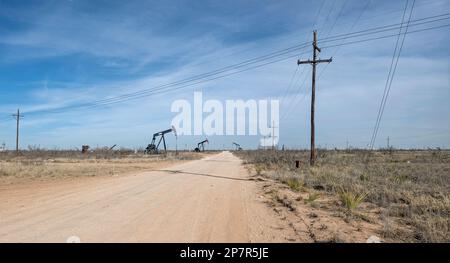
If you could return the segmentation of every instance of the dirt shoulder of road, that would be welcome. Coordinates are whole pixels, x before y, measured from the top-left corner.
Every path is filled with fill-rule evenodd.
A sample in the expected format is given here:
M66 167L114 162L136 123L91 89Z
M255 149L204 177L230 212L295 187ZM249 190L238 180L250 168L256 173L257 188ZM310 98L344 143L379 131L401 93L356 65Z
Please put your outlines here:
M331 196L321 193L317 193L306 191L298 193L292 191L287 187L275 181L264 181L259 183L260 189L260 194L265 198L265 202L280 219L286 222L299 237L307 237L306 242L323 243L365 243L372 236L378 236L382 228L382 224L378 223L376 219L381 212L377 207L371 207L363 213L350 213L341 207L337 200Z
M284 238L283 242L341 243L391 242L394 240L381 239L379 233L383 231L383 223L378 220L380 214L384 213L383 209L374 205L367 203L362 204L358 211L349 211L343 207L339 200L334 196L311 189L302 189L299 191L294 191L288 186L276 180L256 175L252 175L251 179L257 182L257 187L256 194L268 209L268 216L277 218L280 226L278 230L283 231ZM249 171L253 168L246 165Z

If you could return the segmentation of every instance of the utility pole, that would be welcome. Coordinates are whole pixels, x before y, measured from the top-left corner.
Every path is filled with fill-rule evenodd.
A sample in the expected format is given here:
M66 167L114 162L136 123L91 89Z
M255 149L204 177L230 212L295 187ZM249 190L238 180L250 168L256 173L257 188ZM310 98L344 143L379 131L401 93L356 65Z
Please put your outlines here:
M18 108L17 113L18 114L14 114L12 115L15 119L16 117L16 153L20 152L19 151L19 126L20 118L25 117L22 115L20 115L20 111Z
M267 149L266 142L266 137L268 136L264 135L263 138L263 142L264 142L262 146L262 149L265 150Z
M275 127L275 121L272 121L272 128L271 126L272 130L272 135L271 133L272 141L272 150L275 150L275 140L274 142L275 138L275 128L279 128L277 127Z
M310 166L314 166L316 158L315 143L315 121L314 117L315 109L315 96L316 74L316 65L320 63L331 63L333 58L322 60L316 58L321 51L317 44L317 31L313 31L313 61L309 60L305 61L298 60L297 65L306 64L311 64L313 68L312 73L312 84L311 107L311 141Z
M274 143L274 137L275 139L274 134L275 134L274 131L275 128L274 121L272 123L272 149L273 151L275 146Z
M391 148L390 147L390 139L391 138L387 137L387 149Z

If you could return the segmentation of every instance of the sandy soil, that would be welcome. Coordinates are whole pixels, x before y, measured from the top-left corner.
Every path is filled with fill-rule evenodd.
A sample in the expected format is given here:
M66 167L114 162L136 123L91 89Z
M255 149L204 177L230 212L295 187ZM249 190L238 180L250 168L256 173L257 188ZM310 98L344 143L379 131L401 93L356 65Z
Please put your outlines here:
M393 242L393 240L385 240L378 237L381 230L382 226L377 218L381 212L380 208L366 203L362 204L364 212L354 211L351 213L342 206L335 196L329 195L323 193L307 191L297 192L290 190L288 186L279 182L265 178L261 178L258 182L259 193L264 201L276 214L280 222L285 222L293 232L287 231L286 239L291 242L332 243L367 243L369 238L374 238L378 242ZM313 202L310 196L315 196Z
M20 185L8 185L0 188L0 242L63 242L70 241L93 242L272 242L305 241L298 238L298 234L283 221L267 206L265 197L259 195L258 182L249 177L247 170L243 168L240 160L228 151L202 159L179 164L154 171L142 172L127 176L88 178L47 183L32 183Z

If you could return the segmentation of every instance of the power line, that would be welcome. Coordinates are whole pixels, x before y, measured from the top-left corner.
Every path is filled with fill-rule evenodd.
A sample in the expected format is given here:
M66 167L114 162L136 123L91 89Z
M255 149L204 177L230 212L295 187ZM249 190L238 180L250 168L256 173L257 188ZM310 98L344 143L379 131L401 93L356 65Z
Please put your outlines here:
M348 2L348 0L345 0L345 1L342 5L330 29L327 34L327 37L333 32L334 28L341 17L346 6L347 6ZM302 84L300 85L299 90L295 95L294 98L289 105L289 107L287 111L288 113L281 117L283 119L290 115L292 102L294 102L298 95L302 89L302 87L306 81L307 77L306 75L305 77ZM327 17L326 21L328 21L329 15L330 15L335 3L334 1L333 4L333 5ZM303 97L302 97L300 102L302 101L305 96L306 98L306 94L305 93ZM329 64L326 64L325 67L326 68ZM294 106L293 108L295 108L295 103ZM332 58L334 56L333 54Z
M390 35L383 36L377 37L364 39L362 40L347 42L341 43L343 44L338 44L334 45L324 46L323 49L328 48L336 47L340 46L344 46L354 44L362 43L371 41L384 39L394 37L398 35L399 34L392 34ZM401 35L406 35L432 30L444 28L450 26L450 24L445 24L443 25L437 26L421 29L417 30L409 31L406 33L401 33Z
M376 14L371 16L369 16L361 20L362 21L373 19L379 17L383 17L390 14L394 14L399 12L403 12L403 8L400 10L390 10L386 11L386 10L381 13ZM245 48L242 50L240 50L223 55L221 58L226 57L237 54L244 53L254 48L252 47L248 47L250 48ZM301 34L305 33L305 41L307 41L308 35L310 32L311 34L314 29L316 24L315 22L313 26L310 30L304 30L300 32ZM325 4L326 0L322 0L321 5L319 12L315 15L316 19L314 21L319 17L323 8ZM424 1L416 5L416 7L421 6L426 6L434 3L432 2L434 1ZM201 62L199 63L194 63L190 65L201 65L206 63L208 62ZM340 25L345 25L351 23L349 22L344 22ZM288 37L282 37L283 39Z
M5 117L1 119L0 118L0 122L11 120L10 116L6 116L8 117Z
M297 67L294 72L290 80L288 87L281 98L282 98L281 101L284 101L287 97L288 96L291 89L293 85L295 79L299 70L299 67Z
M292 96L290 96L291 99L289 100L288 105L284 111L281 117L282 120L289 116L292 111L292 109L295 109L295 102L298 96L301 92L304 85L308 76L309 70L307 69L305 70L303 70L297 80L295 87L297 87L298 88L294 89ZM303 82L302 80L303 77Z
M351 31L360 19L364 13L368 6L371 2L371 0L369 0L356 20L355 21L352 26L349 33L351 32ZM348 2L346 1L343 5L336 19L334 24L333 25L333 29L338 20L344 9L344 8ZM287 118L285 117L289 116L292 111L293 110L289 107L288 109L282 117L282 119ZM318 77L319 80L325 70L330 64L326 64ZM297 103L301 103L308 93L305 93L301 98L299 102ZM303 86L306 81L306 76L305 78L299 89L300 92L302 86ZM338 47L332 56L333 58L336 54L338 49L339 49ZM294 102L297 97L297 95L300 93L296 93L295 95ZM331 34L332 30L329 31L328 36Z
M383 17L387 15L388 14L403 13L404 8L402 6L401 10L396 10L386 11L382 13L370 16L368 16L363 19L360 20L363 21L364 21L379 17ZM421 2L420 4L416 4L416 7L421 6L425 6L433 3L433 1L428 1L428 3L426 2ZM345 22L340 25L346 25L352 23L350 22ZM310 31L302 31L305 33L310 33Z
M404 44L406 37L406 32L407 34L409 28L409 24L411 20L412 14L414 10L415 0L413 0L410 12L409 17L403 37L400 47L393 70L391 78L389 82L388 87L384 101L384 103L382 100L381 106L382 104L380 115L378 122L378 126L377 124L376 129L375 131L374 129L373 140L371 143L371 148L373 149L379 129L382 118L385 108L386 104L392 85L393 81L396 71L401 54Z
M395 23L393 24L392 24L376 27L366 29L358 31L348 33L337 35L330 36L328 37L323 38L318 42L325 40L330 39L347 36L350 35L362 33L369 31L370 31L392 27L401 25L403 23ZM450 15L450 12L446 12L448 13L442 13L442 14L425 17L419 19L411 20L410 23L423 21L427 20L437 18L448 16Z
M373 15L368 16L364 19L361 21L371 20L379 17L383 17L388 16L392 14L393 15L399 13L403 13L403 6L399 9L394 9L388 10L384 8L382 9L383 11L379 13L371 14ZM416 3L416 8L420 6L427 6L431 5L436 4L436 0L432 0L428 1L423 0L419 3Z
M313 29L311 30L313 30L317 23L324 6L324 5L326 1L324 0L322 0L322 2L318 12L317 13L312 27Z
M335 7L336 1L337 0L334 0L332 3L332 4L328 13L325 20L324 21L320 30L323 31L323 30L329 19L331 14Z
M333 58L341 46L349 45L353 44L366 42L376 40L393 37L399 34L394 34L390 35L372 38L365 39L356 41L342 43L334 45L325 46L322 48L330 48L337 47L338 49L333 53ZM450 13L438 15L427 17L410 21L416 21L420 22L430 18L435 18L442 17L438 19L421 23L416 23L416 25L420 25L432 22L440 21L449 19L449 17L445 18L441 18L444 16L448 16ZM441 25L443 26L432 27L414 31L409 31L407 34L420 32L428 30L437 29L450 26L450 25ZM372 0L369 0L363 9L360 15L355 22L352 27L353 28L360 19L362 15L367 9ZM352 34L366 32L372 30L370 29L364 30L351 33L344 34L338 35L339 37L344 36L348 36L342 39L346 39ZM290 109L291 103L288 108L288 111L283 115L282 120L289 116L292 111L291 107ZM373 29L380 29L400 25L401 23L397 24L393 24L387 26L377 27ZM330 64L326 64L323 69L318 78L319 80L329 65ZM302 99L308 94L304 94L300 102L304 100ZM298 94L298 93L294 95L296 100ZM329 37L325 39L330 39ZM398 27L394 28L397 29Z
M76 107L89 107L94 106L98 104L102 105L103 104L107 105L112 102L113 103L125 101L134 97L140 96L149 93L153 94L153 92L161 90L165 88L172 87L184 84L203 79L209 77L213 76L233 70L239 69L259 62L263 62L270 59L276 58L280 56L289 54L295 51L298 51L308 47L307 43L298 45L291 47L278 51L270 53L266 55L248 60L232 65L228 66L206 73L201 74L188 78L179 81L173 82L166 84L160 85L150 89L147 89L131 93L121 95L111 98L99 100L93 102L76 105ZM51 110L41 110L39 111L26 112L29 114L33 114L46 112L53 111ZM65 109L73 106L68 106L66 107L62 107L59 109ZM278 60L274 61L278 63ZM288 57L291 58L292 56Z
M380 117L383 105L386 98L387 91L392 72L397 54L398 48L399 47L402 30L403 28L401 27L398 34L394 50L392 57L390 66L387 79L385 85L380 105L378 110L377 117L375 124L374 129L369 146L373 149L374 140L376 131L379 124ZM409 0L407 0L405 5L403 14L402 19L402 24L404 23L408 6L409 2Z
M380 37L366 39L362 40L343 43L341 44L326 46L321 49L323 49L335 47L339 47L349 45L371 41L384 39L396 36L399 34L394 34L392 35L391 35ZM438 29L446 27L450 27L450 24L445 24L447 25L443 25L424 29L412 31L410 31L407 33L402 33L402 35L417 33L430 30ZM288 111L282 117L282 119L284 119L288 116L289 116L292 111L295 108L291 108L291 103L289 107L288 106ZM303 101L303 99L310 93L305 93L301 98L300 102L299 103ZM305 82L303 82L299 89L300 91L303 86ZM319 76L318 78L319 80L321 76L324 70L323 70ZM294 101L297 97L297 93L294 98L295 98Z
M207 79L200 80L196 82L186 84L182 86L174 86L170 89L161 90L157 90L149 92L140 96L121 100L122 101L114 101L97 105L89 104L83 108L86 109L90 109L102 106L106 106L126 101L136 99L147 97L152 95L161 94L168 92L170 92L191 86L215 80L233 75L259 68L272 64L287 60L305 53L305 52L297 54L291 55L271 61L261 64L247 68L237 71ZM44 113L61 113L65 111L56 109L55 110L47 111ZM39 113L43 113L44 111L40 111ZM30 113L36 113L35 111Z
M431 21L427 21L422 23L418 23L415 25L423 25L423 24L435 22L444 20L449 19L449 17L445 17L443 16L448 16L450 13L446 13L446 14L437 15L419 19L414 20L412 21L418 22L427 20L433 18L440 18ZM362 16L372 2L372 0L369 0L364 7L358 18L355 21L351 27L350 31L352 30L361 19ZM347 39L349 34L353 34L367 32L367 30L361 30L363 31L359 31L340 35L340 36L344 36L343 40L347 40ZM319 78L320 79L330 64L326 64L320 73ZM393 25L384 26L376 28L374 29L381 29L390 27L398 25L399 24L391 24ZM336 56L341 46L337 46L337 48L333 54L332 57Z
M294 94L294 98L291 102L295 101L305 85L308 75L306 74L303 80L299 86L297 91L295 95ZM295 108L296 107L292 107L291 108L292 104L289 104L289 106L281 118L281 120L283 120L287 118L292 112ZM303 95L298 102L300 104L309 93L309 91L308 91L304 93L303 94Z
M332 32L334 29L334 28L341 17L346 6L347 6L348 2L348 0L345 0L344 4L342 5L340 10L337 15L328 33L327 34L328 37Z
M400 24L395 24L374 28L369 29L356 32L349 33L331 37L320 40L319 43L333 42L347 39L348 38L353 38L380 33L397 30L403 27L400 22ZM430 19L431 18L426 18L415 20L410 22L410 27L414 26L418 26L426 24L433 23L441 21L450 19L450 13L447 14L438 16L441 18L437 18L433 20L429 20ZM424 21L424 20L428 20L430 21ZM424 22L419 22L422 21Z
M291 56L278 60L279 56L287 55L295 51L299 51L307 47L309 43L305 43L267 54L260 57L251 59L210 72L197 75L189 78L155 87L151 89L147 89L136 92L121 95L116 97L95 101L88 103L84 103L77 105L71 105L54 109L28 112L28 114L47 113L52 113L79 108L89 108L109 105L135 99L141 98L160 93L167 92L181 88L217 79L247 71L256 68L290 58ZM394 35L388 35L375 38L366 39L350 42L342 43L335 45L324 46L323 48L327 48L353 44L385 38L391 37ZM406 33L411 33L428 30L439 28L444 26L427 28L421 30L411 31ZM276 60L251 67L251 65L266 61L276 59ZM326 40L329 42L334 40L329 36ZM238 70L227 74L219 75L233 70ZM352 38L351 34L346 34L348 38ZM370 31L374 29L368 29L364 31ZM450 14L449 12L448 14L438 15L442 16ZM421 21L429 18L422 18ZM393 31L394 28L388 29ZM241 70L238 69L244 68Z
M114 101L106 102L102 104L97 104L91 103L79 105L71 106L65 108L61 108L53 110L49 110L37 112L30 112L35 114L38 113L59 113L75 108L81 108L90 109L103 106L106 106L131 100L142 98L157 94L161 94L166 92L170 92L176 90L187 87L210 81L226 77L258 68L271 64L286 60L293 57L298 56L298 54L292 55L279 59L262 64L247 68L237 71L204 80L202 80L192 83L181 86L176 87L176 85L170 89L162 90L152 90L148 91L144 94L139 96L129 98L121 99ZM389 38L398 35L396 34L390 35L378 37L343 43L335 45L324 46L323 48L328 48L347 45L365 42L382 39ZM409 31L407 34L420 32L428 30L436 29L450 26L450 25L445 25L413 31Z
M356 25L363 15L371 2L371 0L368 0L366 4L361 12L351 27L348 34L350 34L354 27ZM282 117L282 119L283 119L290 115L290 114L293 110L296 107L290 108L291 104L288 109ZM298 95L301 90L302 86L306 83L306 76L305 78L299 89L298 93L296 93L294 97L294 102L296 98L297 100ZM326 64L318 77L319 80L323 74L323 73L330 64ZM298 103L301 103L309 92L307 92L303 94ZM338 47L332 56L333 57L335 56L340 47ZM345 2L340 12L340 14L343 10L347 2ZM333 26L333 28L339 18L339 14ZM332 31L331 30L328 34L329 37L329 35ZM341 36L345 34L342 34L338 36Z
M322 0L321 4L317 13L313 21L314 21L311 27L311 32L313 32L315 27L317 23L326 1L324 0ZM294 96L294 100L291 96L291 98L288 103L289 103L289 105L286 109L290 109L293 102L296 98L298 94L298 92L296 92ZM288 89L283 97L283 101L286 96L288 96L292 86L292 79ZM300 72L300 77L299 75L298 81L300 81L302 76L304 72L307 72L304 70ZM308 36L309 35L305 34L305 43L309 42L308 41ZM300 67L297 67L295 72L298 72L299 68ZM306 75L303 82L303 84L306 80ZM299 88L301 89L301 85Z
M145 93L141 95L137 96L131 96L127 98L113 98L109 101L101 103L89 103L80 105L70 106L66 108L60 108L60 111L53 110L49 110L37 112L30 112L33 113L58 113L62 110L67 110L74 107L77 108L95 108L101 106L105 106L109 105L123 102L136 99L147 97L151 95L159 94L172 91L202 83L218 79L250 70L255 68L259 68L262 66L268 65L294 57L299 55L292 55L287 57L259 65L258 65L241 70L227 74L204 80L200 80L196 82L181 86L175 88L174 86L178 85L166 85L169 87L174 87L174 88L164 90L160 89L151 90L145 91ZM328 48L347 45L365 42L398 36L395 33L394 35L390 35L373 38L366 39L355 41L343 43L335 45L324 46L323 48ZM412 31L408 32L408 34L413 33L434 29L450 26L450 25L446 25L442 26L434 27L420 30Z
M361 12L357 18L352 25L349 31L351 31L348 33L350 33L361 19L364 14L372 2L372 0L367 0L366 4L363 8ZM323 74L330 64L326 64L323 68L318 78L320 79ZM334 52L332 56L333 57L335 57L340 49L340 47L337 47ZM344 39L344 40L345 41L347 38Z
M387 98L387 91L392 72L394 66L395 58L397 55L397 53L400 41L401 36L402 28L400 28L395 47L391 61L391 63L383 94L380 106L378 112L376 122L372 136L370 144L370 147L373 149L376 131L378 130L379 122L381 117L381 113L384 103ZM405 17L407 9L409 2L409 0L406 3L404 11L402 21L402 25L405 18Z

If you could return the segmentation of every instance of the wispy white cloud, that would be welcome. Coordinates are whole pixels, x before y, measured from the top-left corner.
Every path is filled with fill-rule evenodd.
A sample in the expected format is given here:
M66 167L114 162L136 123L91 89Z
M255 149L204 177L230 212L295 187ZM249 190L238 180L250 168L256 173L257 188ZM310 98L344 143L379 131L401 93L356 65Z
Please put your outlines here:
M149 9L133 3L121 10L113 7L106 12L90 12L83 6L43 6L33 10L12 8L2 9L1 14L26 25L22 30L11 30L0 39L0 43L11 48L15 52L1 52L1 65L23 65L31 61L66 60L73 61L68 56L87 56L97 63L93 70L115 69L121 72L120 76L112 74L111 78L89 79L85 84L82 77L69 80L47 77L19 94L27 99L18 103L25 112L46 110L108 98L165 84L293 45L308 40L313 14L302 9L292 8L287 4L273 3L239 18L222 15L204 15L198 10L185 10L189 15L180 15L184 10L177 6ZM231 77L190 87L164 95L157 95L108 107L35 116L31 115L24 118L24 144L39 144L48 146L75 147L82 143L106 145L119 141L125 145L139 146L146 142L152 132L168 126L171 118L170 105L177 98L191 98L194 90L203 90L208 98L221 99L280 98L285 92L296 65L295 58ZM362 145L370 134L385 81L395 38L340 49L318 84L318 138L321 143L343 145L347 136ZM406 133L412 137L418 136L430 127L440 131L450 128L445 120L450 114L450 110L445 100L449 99L449 54L445 43L449 36L439 31L408 36L391 95L380 136L389 134L393 137ZM282 112L289 109L294 113L281 123L282 144L307 146L309 108L309 96L298 104L303 95L297 96L299 81L294 86L282 103ZM397 22L402 5L384 2L373 5L354 30ZM276 34L267 31L265 37L256 36L240 39L245 34L279 22L282 11L293 21L299 20ZM435 8L450 9L445 1L419 2L417 17L430 15L437 12ZM357 14L349 10L336 25L334 33L347 33ZM436 136L427 141L412 138L410 142L450 145L449 137ZM11 100L0 107L0 111L10 111L17 108L17 101ZM11 130L1 129L0 135L12 142ZM302 92L306 97L310 86L309 74ZM318 25L327 28L336 14L334 10L327 25L323 20ZM243 145L256 147L254 138L249 138ZM335 49L323 49L323 57L331 55ZM423 45L432 47L435 51L423 51ZM381 15L385 10L395 10L388 15ZM308 17L307 21L301 22L299 17ZM408 146L408 140L403 140L402 145ZM162 63L168 66L151 66ZM426 119L427 114L435 117Z

